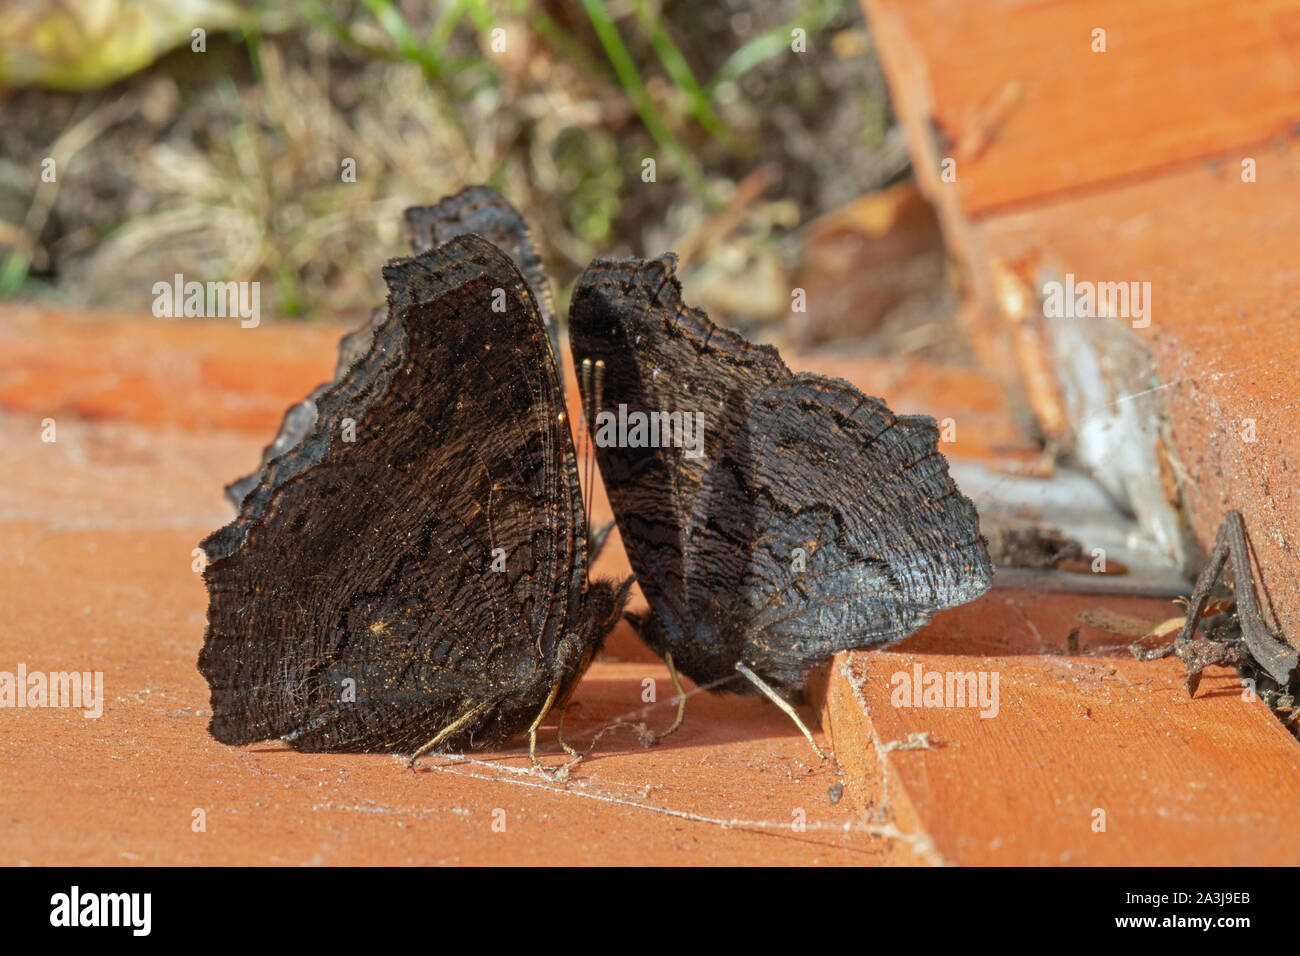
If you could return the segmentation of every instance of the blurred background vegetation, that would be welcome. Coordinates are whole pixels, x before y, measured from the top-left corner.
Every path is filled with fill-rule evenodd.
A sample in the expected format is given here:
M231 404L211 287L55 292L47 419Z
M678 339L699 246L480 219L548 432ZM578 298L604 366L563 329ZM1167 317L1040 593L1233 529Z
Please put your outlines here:
M147 310L153 282L172 277L261 280L264 314L307 317L361 315L383 298L379 265L405 250L400 212L475 182L490 183L525 210L564 303L568 285L596 255L682 254L688 296L727 325L772 326L788 315L809 225L867 194L909 178L908 157L859 8L850 0L721 0L706 4L668 0L442 0L311 0L267 5L199 0L0 0L0 294L78 306ZM643 159L656 160L656 182L642 182ZM56 182L40 181L45 158L55 159ZM345 159L355 160L355 183L340 176Z

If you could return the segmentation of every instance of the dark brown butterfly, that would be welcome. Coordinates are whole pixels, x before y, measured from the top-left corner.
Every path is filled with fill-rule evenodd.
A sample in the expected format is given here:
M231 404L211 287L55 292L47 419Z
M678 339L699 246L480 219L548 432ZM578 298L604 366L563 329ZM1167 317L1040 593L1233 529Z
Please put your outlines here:
M789 691L800 687L810 669L841 650L890 644L920 629L935 611L970 601L990 587L992 568L974 508L950 478L933 419L898 415L846 382L788 370L777 351L715 326L702 311L684 306L672 255L653 260L597 261L581 276L571 299L570 334L601 473L632 565L652 612L635 624L648 645L701 685L726 680L740 670L755 683ZM637 436L629 422L639 413L647 424Z
M340 377L317 392L286 447L271 455L240 502L240 517L202 542L210 600L207 631L198 666L212 689L212 736L235 745L281 736L295 749L314 751L458 751L496 745L537 725L548 710L565 702L621 612L629 584L589 583L587 532L573 445L555 356L534 288L507 255L482 237L462 234L429 252L390 262L383 272L389 288L387 316L367 330L368 345L340 363Z

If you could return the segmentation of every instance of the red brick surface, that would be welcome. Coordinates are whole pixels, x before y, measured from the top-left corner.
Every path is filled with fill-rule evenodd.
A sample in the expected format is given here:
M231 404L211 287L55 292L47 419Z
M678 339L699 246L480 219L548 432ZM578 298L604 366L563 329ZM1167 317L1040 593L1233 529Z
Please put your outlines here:
M824 714L849 791L871 820L925 836L930 862L994 865L1295 865L1300 862L1300 831L1292 811L1300 797L1300 745L1257 699L1244 699L1241 681L1229 669L1210 669L1195 700L1188 697L1182 668L1174 659L1140 664L1127 652L1127 639L1082 627L1077 654L1068 653L1066 639L1080 610L1096 607L1158 619L1177 611L1164 601L995 591L971 605L941 613L929 628L889 651L840 655L835 662ZM999 675L997 716L982 718L977 707L896 707L894 674L914 675L917 665L923 674L982 671ZM926 746L909 748L923 734Z
M1238 162L1200 165L1106 193L1045 204L1031 213L990 219L979 226L991 259L1014 262L1032 255L1082 279L1151 281L1151 326L1139 332L1152 349L1178 455L1187 478L1181 488L1200 541L1210 543L1227 508L1241 509L1255 552L1257 567L1281 629L1293 642L1300 641L1300 432L1293 424L1300 401L1296 371L1300 366L1300 314L1297 310L1296 236L1300 234L1300 150L1290 146L1259 152L1260 183L1242 183ZM1255 441L1247 441L1246 421L1253 421Z
M1300 30L1300 2L1285 0L1238 4L1207 0L999 0L978 4L957 0L864 0L872 32L922 184L934 181L943 157L957 159L957 182L951 186L964 214L973 215L1066 192L1082 192L1218 153L1227 145L1261 144L1288 132L1300 116L1300 78L1293 56ZM1094 29L1106 30L1106 53L1092 52Z

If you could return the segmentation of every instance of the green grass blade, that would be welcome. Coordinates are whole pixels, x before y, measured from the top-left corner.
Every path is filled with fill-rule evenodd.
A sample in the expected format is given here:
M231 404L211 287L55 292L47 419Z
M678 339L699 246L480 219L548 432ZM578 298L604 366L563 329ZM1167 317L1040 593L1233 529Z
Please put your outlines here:
M583 0L583 4L621 86L632 101L649 133L659 146L668 154L691 189L710 205L716 207L718 203L694 160L677 139L658 113L639 74L631 56L606 8L601 0Z

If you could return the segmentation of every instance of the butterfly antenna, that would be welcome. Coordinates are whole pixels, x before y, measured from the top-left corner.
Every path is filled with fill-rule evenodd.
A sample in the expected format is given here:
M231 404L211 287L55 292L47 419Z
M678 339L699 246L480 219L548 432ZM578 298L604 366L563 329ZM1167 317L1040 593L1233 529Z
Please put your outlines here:
M594 438L595 421L603 406L603 390L605 374L605 363L603 359L598 359L594 364L594 379L593 398L589 424L590 433L592 437L591 451L591 477L594 485L594 478L596 471L596 455Z
M606 365L603 359L598 359L594 364L594 385L591 415L588 428L591 438L588 480L589 497L587 509L588 521L590 521L591 507L594 500L594 493L595 477L598 472L597 454L595 440L595 422L603 407L603 391Z
M589 405L591 391L593 366L590 358L583 358L579 368L579 373L581 404L581 414L578 441L578 458L581 466L582 486L582 497L584 509L585 534L589 543L591 528L589 494L590 484L588 459L590 452L589 424L590 420Z
M592 407L594 399L593 390L594 367L591 358L583 358L580 367L581 422L578 452L583 482L582 493L584 509L585 537L590 550L591 534L591 511L592 489L591 459L592 453L590 429L594 414ZM591 572L588 564L588 578Z

